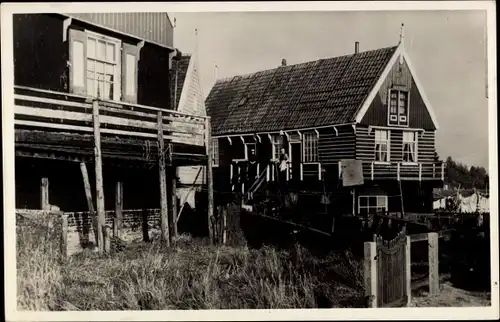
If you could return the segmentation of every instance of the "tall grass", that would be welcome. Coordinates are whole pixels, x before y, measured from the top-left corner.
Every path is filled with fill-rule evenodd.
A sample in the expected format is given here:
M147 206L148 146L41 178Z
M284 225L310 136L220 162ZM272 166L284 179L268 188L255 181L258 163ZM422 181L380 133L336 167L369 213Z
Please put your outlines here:
M205 245L203 241L184 236L176 242L175 246L167 249L157 242L140 244L120 252L103 256L93 253L84 253L73 256L62 265L54 259L53 250L38 239L32 237L33 233L23 229L18 229L18 310L152 310L173 309L302 308L362 306L363 285L362 264L347 253L322 259L315 258L298 245L293 251L278 251L270 247L253 250L246 247L218 247Z

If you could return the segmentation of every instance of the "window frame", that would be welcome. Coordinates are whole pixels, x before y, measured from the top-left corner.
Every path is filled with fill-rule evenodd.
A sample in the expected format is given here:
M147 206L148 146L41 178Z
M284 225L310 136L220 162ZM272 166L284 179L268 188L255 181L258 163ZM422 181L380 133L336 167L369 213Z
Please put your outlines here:
M374 162L378 164L390 164L391 156L391 131L386 129L375 129L374 132ZM377 146L380 142L385 142L387 146L386 152L387 156L386 160L379 160L377 156L381 153L377 150ZM385 141L383 141L379 139L377 139L377 133L381 133L379 132L383 132L387 133L387 137Z
M403 131L402 144L402 158L403 164L408 165L413 165L418 164L418 132L414 131ZM405 140L405 135L406 133L411 134L413 134L413 141L409 142L414 144L414 148L412 153L414 156L414 160L412 161L405 161L405 154L406 156L405 148L405 144L408 144L407 140Z
M99 40L104 41L107 43L111 43L115 45L115 51L114 55L115 60L114 65L114 75L115 80L113 83L113 99L103 98L108 100L119 101L121 100L122 92L122 64L125 62L122 62L122 41L117 38L102 34L86 29L84 30L85 36L85 50L84 54L85 64L85 71L84 76L85 80L85 90L88 96L98 98L93 94L89 94L89 90L87 82L88 80L87 74L88 70L88 65L89 59L106 64L112 64L106 60L102 60L96 57L92 58L88 58L88 49L89 39L95 39L96 43L95 49L97 53L97 44ZM94 86L99 83L94 79ZM137 79L136 71L134 71L135 76ZM94 74L95 72L95 66L94 68Z
M302 134L302 160L303 164L315 164L319 163L319 140L318 135L314 132L306 132ZM313 139L308 142L311 137ZM312 156L312 158L307 158L310 157Z
M361 209L368 209L373 208L377 209L380 208L384 208L386 213L389 210L388 205L388 196L386 195L374 194L376 195L359 195L358 198L358 208L357 206L359 216L361 213ZM365 206L361 206L361 199L363 198L367 198L367 205ZM376 198L376 203L374 206L370 205L370 198ZM383 198L384 202L383 203L383 207L378 205L379 199L379 198ZM367 214L370 214L369 210L368 212L367 210Z
M409 120L410 98L410 92L408 89L400 88L391 88L388 90L387 105L387 124L390 126L409 127ZM391 102L392 94L397 92L396 97L396 120L392 120L391 116L394 116L394 113L391 113L391 109L392 107ZM401 100L401 93L404 93L406 95L405 104L406 102L405 109L405 113L400 115L400 110L401 106L400 104ZM401 119L402 115L405 119L403 122Z
M219 139L217 138L211 138L211 144L212 162L212 166L214 167L218 167L219 165L220 160L219 143Z
M271 135L271 145L272 149L271 153L272 153L271 157L271 161L278 161L280 157L280 149L283 148L284 144L284 140L282 135L278 134L275 134Z

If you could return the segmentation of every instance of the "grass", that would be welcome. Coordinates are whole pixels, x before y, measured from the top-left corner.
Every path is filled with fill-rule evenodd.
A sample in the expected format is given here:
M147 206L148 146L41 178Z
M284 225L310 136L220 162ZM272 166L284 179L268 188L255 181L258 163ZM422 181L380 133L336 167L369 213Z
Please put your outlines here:
M222 247L208 246L204 241L181 236L169 250L156 241L138 244L107 256L89 252L73 256L62 263L57 260L58 237L48 229L42 229L43 225L38 224L37 228L19 226L17 232L18 310L131 310L264 308L269 309L288 308L349 307L364 307L362 264L348 252L334 254L322 259L314 257L299 245L290 251L277 250L267 246L257 250L241 247Z

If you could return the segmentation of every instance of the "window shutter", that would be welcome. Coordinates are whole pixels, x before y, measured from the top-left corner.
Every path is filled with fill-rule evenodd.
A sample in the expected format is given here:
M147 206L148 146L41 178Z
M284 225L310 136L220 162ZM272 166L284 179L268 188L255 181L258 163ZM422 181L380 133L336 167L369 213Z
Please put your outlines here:
M138 47L134 45L123 43L122 54L122 100L131 103L137 103L137 95L138 63Z
M86 95L86 36L85 32L79 30L73 29L69 29L69 51L70 69L69 67L70 75L70 92L81 95Z

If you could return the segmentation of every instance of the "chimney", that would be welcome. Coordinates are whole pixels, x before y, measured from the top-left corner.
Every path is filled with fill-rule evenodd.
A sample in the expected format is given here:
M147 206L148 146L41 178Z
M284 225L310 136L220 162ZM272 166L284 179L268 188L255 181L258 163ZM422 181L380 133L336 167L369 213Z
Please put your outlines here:
M359 52L359 43L357 40L355 43L355 54L358 54Z
M283 58L281 64L283 66L287 66L287 62L286 59Z

